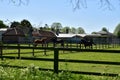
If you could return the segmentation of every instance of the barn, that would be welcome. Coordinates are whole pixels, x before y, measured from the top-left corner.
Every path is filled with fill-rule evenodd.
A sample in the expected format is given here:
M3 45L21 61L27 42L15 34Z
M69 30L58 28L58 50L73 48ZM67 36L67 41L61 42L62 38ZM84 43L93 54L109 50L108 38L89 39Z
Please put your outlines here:
M2 41L2 34L6 32L7 30L7 28L0 28L0 41Z
M8 29L5 33L2 34L2 39L3 43L18 43L22 42L25 36L24 32L20 29L16 28L12 28Z

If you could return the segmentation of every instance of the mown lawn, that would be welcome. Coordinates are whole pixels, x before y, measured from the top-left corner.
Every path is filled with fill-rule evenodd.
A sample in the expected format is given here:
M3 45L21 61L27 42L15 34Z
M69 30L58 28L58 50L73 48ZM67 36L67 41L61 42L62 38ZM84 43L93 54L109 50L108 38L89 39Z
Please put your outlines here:
M66 59L81 60L86 60L101 61L105 61L120 62L120 54L118 53L110 53L94 52L84 52L68 51L64 51L64 54L63 51L59 51L59 58L62 59ZM70 70L81 71L96 72L105 72L116 73L120 73L120 66L116 65L110 65L94 64L78 63L73 63L59 62L59 69L65 69ZM5 61L6 64L13 65L26 66L33 65L37 66L41 68L46 68L53 69L53 62L38 61L30 60L16 60L18 59L13 60L7 59L2 60ZM35 50L35 57L46 58L52 58L54 57L53 52L54 51L48 51L47 49L47 56L43 55L44 54L43 50ZM4 54L2 55L11 56L18 56L17 51L16 49L10 49L12 50L6 49L5 48L3 52ZM32 50L28 49L21 49L21 57L33 57L32 54ZM116 48L108 48L110 49L114 49L119 50L120 48L120 47Z

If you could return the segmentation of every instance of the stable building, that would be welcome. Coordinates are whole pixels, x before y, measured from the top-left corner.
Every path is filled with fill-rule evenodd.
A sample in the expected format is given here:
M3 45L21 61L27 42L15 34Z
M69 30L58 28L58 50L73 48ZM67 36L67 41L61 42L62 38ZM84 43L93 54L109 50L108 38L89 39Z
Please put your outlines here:
M25 36L24 32L20 29L16 28L9 28L11 29L7 29L7 31L2 34L2 39L3 43L20 43L24 40Z

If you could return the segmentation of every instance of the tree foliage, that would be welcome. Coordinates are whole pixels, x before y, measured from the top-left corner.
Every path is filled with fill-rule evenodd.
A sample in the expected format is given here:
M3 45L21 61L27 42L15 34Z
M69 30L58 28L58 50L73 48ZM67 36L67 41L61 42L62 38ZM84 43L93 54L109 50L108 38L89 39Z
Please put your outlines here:
M120 38L120 22L116 27L114 31L114 34L118 37Z
M49 25L47 24L45 24L43 28L46 30L50 30Z
M58 22L55 22L50 26L56 30L57 29L61 29L62 28L62 24Z
M28 20L24 19L21 21L21 25L24 27L26 27L31 28L32 26L30 22Z
M63 26L62 31L63 33L67 33L67 35L70 31L70 27L68 26L64 27Z
M31 36L29 35L33 35L32 34L33 29L31 24L28 20L24 19L20 22L15 21L11 23L10 28L18 28L22 30L25 34Z
M83 28L82 27L78 27L77 32L78 30L78 34L84 34L85 32Z
M52 31L56 32L57 36L59 34L61 27L62 29L62 24L58 22L54 22L51 26Z
M30 21L29 21L25 19L24 19L21 21L22 29L23 30L25 34L32 35L32 33L33 29L31 24Z
M75 34L77 30L75 29L77 28L72 27L71 29L71 33Z
M108 32L107 28L105 26L104 28L103 26L102 31Z
M21 26L20 22L14 21L12 22L11 23L10 28L19 27Z
M0 20L0 28L7 28L7 26L2 22L4 21Z

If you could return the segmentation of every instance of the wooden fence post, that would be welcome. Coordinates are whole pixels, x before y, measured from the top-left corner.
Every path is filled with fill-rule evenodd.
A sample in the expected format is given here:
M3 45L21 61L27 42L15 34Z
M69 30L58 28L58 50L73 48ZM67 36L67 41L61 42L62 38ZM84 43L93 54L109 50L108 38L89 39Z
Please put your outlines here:
M58 64L59 52L58 48L54 48L54 73L57 73L58 75L58 69L59 65Z
M18 42L18 56L20 59L20 44Z
M35 46L33 44L33 50L32 54L34 57L34 48Z
M4 46L0 45L0 56L2 57L1 60L3 60L3 56L2 58L3 54L3 48L2 47Z

